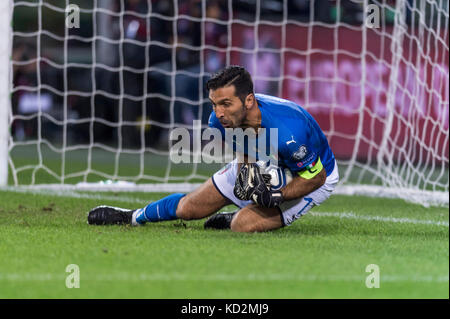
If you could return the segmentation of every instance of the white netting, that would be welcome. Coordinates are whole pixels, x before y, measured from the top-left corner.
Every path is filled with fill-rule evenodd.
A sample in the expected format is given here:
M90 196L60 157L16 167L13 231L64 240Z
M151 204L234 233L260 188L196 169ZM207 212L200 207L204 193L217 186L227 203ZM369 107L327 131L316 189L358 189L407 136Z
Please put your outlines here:
M220 165L193 164L175 165L169 159L169 132L176 127L192 128L192 120L199 119L206 126L211 108L203 85L210 74L229 64L244 65L253 76L256 91L291 99L310 111L324 130L339 162L342 184L377 185L396 196L424 204L435 194L441 200L448 192L448 129L449 91L448 2L407 0L387 1L327 0L305 1L224 1L78 0L10 1L12 13L12 36L12 51L10 84L11 104L9 123L9 185L73 184L108 180L141 183L198 183L210 176ZM80 8L79 28L66 28L66 8L74 4Z

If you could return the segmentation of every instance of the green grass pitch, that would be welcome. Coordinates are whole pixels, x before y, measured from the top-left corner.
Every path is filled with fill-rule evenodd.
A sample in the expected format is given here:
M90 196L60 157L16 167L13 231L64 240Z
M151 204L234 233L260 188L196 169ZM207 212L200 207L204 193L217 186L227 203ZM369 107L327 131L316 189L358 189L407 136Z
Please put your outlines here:
M203 220L187 222L176 221L148 224L144 227L116 226L91 226L87 224L87 212L96 205L104 204L133 208L143 207L147 203L167 194L119 193L75 193L76 198L49 193L38 194L4 190L0 194L0 298L332 298L449 298L449 208L427 208L407 203L401 200L361 197L333 196L326 202L295 222L292 226L268 233L240 234L229 231L203 230ZM378 265L380 272L380 288L366 288L366 267L369 263ZM66 288L66 278L71 274L65 271L69 263L78 265L80 272L80 288Z

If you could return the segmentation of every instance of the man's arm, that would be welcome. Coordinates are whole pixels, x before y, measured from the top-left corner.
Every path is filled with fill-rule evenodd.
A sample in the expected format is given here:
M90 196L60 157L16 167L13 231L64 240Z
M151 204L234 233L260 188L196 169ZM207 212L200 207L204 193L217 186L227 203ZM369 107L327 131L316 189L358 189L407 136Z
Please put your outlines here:
M320 187L325 183L326 177L326 172L324 167L314 176L309 179L306 173L304 176L295 176L291 182L281 189L282 194L285 201L296 199L304 196L312 192Z

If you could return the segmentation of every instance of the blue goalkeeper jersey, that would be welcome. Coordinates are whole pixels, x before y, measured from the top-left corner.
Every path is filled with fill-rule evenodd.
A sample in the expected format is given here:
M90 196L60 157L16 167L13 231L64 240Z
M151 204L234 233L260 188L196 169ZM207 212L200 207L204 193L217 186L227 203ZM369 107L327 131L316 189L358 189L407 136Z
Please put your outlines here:
M256 99L261 113L261 127L269 131L270 128L278 128L278 165L288 167L291 171L296 172L302 171L315 165L319 158L326 171L327 177L333 171L335 163L335 158L333 153L324 134L316 121L305 109L293 102L284 99L262 94L255 94ZM217 118L213 110L209 118L209 127L218 128L222 133L222 137L225 138L225 130Z

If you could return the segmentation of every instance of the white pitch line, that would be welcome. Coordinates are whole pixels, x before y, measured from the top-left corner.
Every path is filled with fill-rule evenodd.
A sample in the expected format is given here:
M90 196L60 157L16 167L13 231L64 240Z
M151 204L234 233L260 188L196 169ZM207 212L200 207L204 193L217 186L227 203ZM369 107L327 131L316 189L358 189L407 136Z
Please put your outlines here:
M376 216L358 215L351 212L344 212L340 213L336 212L310 212L311 215L317 217L334 217L344 219L342 218L349 219L353 219L371 221L376 221L396 223L417 224L421 224L441 226L449 227L449 222L443 221L422 220L406 218Z
M130 197L114 196L108 196L100 194L91 194L81 193L73 191L67 190L59 191L55 190L35 189L31 190L31 189L18 188L8 187L0 188L0 191L7 191L19 193L24 193L37 195L54 196L59 197L74 198L87 199L102 200L115 201L129 203L149 203L150 201L137 198Z
M208 274L203 275L176 273L130 274L126 273L104 274L94 274L84 275L81 271L80 276L80 281L139 281L187 281L210 282L224 281L227 282L252 281L285 281L308 282L360 282L364 284L367 274L355 275L330 275L298 274ZM0 273L0 281L63 281L67 278L67 274L37 273ZM392 275L380 273L380 282L416 282L439 283L444 283L449 281L449 275L438 276Z

